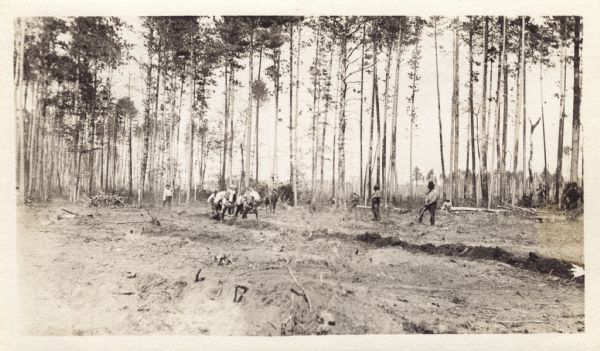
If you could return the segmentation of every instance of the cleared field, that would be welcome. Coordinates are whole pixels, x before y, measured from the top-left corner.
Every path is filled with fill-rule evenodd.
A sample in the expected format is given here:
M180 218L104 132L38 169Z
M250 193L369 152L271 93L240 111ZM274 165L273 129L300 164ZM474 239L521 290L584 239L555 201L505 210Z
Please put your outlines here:
M281 210L275 214L260 212L260 219L226 219L223 224L210 219L204 207L164 209L150 209L161 225L152 225L150 215L143 209L101 209L55 204L45 207L19 207L20 230L18 234L19 282L23 333L39 335L155 334L284 335L299 334L577 332L584 331L584 282L568 277L569 262L583 263L583 221L568 221L557 214L543 213L542 223L512 214L450 214L440 211L437 226L431 227L415 223L416 212L387 214L382 222L372 222L367 212L347 214L326 209L314 215L300 209Z

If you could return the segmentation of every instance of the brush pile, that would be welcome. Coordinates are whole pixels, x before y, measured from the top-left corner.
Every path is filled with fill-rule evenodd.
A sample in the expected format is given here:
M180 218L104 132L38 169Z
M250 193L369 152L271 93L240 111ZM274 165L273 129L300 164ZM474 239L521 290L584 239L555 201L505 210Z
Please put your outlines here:
M90 207L123 207L125 203L126 198L117 194L108 194L101 192L96 195L90 197Z

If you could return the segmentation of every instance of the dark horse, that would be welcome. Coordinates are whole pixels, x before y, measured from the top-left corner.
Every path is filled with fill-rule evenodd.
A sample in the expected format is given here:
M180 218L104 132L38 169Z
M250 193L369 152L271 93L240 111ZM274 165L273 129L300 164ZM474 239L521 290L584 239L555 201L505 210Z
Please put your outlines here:
M267 207L267 211L270 209L272 213L275 213L276 206L279 199L279 197L277 189L267 189L264 195L265 203Z

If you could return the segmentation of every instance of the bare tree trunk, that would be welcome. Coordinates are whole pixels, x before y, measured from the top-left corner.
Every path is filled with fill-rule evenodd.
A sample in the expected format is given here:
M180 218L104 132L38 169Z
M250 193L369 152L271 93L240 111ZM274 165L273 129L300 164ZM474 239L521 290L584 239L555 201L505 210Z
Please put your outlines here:
M513 160L511 190L511 205L517 205L517 191L518 169L519 147L519 133L522 110L522 81L522 63L524 54L523 50L524 48L523 44L524 40L524 18L522 18L521 35L521 49L519 55L519 64L517 67L517 93L516 100L517 106L514 121L514 134L513 132L514 139Z
M300 77L301 43L301 27L300 23L297 24L298 30L297 52L296 69L296 79L295 104L294 137L294 168L295 166L294 175L294 206L296 206L298 202L298 184L299 180L298 171L298 155L299 151L298 144L298 131L299 109L299 99Z
M526 138L527 123L526 104L526 73L527 69L526 62L526 53L525 49L526 43L525 39L526 35L526 29L525 22L526 18L525 15L522 19L522 30L523 32L521 40L522 74L522 112L523 116L522 121L523 125L522 130L522 140L523 138L522 146L522 167L523 167L521 179L521 186L520 197L522 198L525 193L526 183L526 172L525 168L526 162L526 149L527 145Z
M573 111L572 134L572 148L570 174L570 181L573 182L579 183L578 176L579 149L580 143L580 117L581 95L581 73L580 69L581 53L580 47L581 39L580 33L581 21L581 17L577 16L575 17L574 34L574 56L573 60L574 68L574 79L573 90L574 94L573 99Z
M499 191L501 199L504 199L506 194L506 157L507 139L508 117L508 69L507 58L506 37L506 16L503 19L503 43L504 41L503 50L503 60L504 90L503 95L504 109L503 113L502 136L502 152L501 156L500 179L500 186Z
M146 90L147 96L145 102L144 120L143 127L144 139L144 143L141 164L140 178L138 192L138 205L141 206L145 182L148 160L149 149L150 139L150 124L151 126L150 115L150 95L152 83L152 67L151 56L147 68L146 77L147 81L146 84L147 92ZM153 32L151 28L150 33L150 37Z
M483 141L481 151L480 175L482 202L487 205L488 201L488 174L487 165L489 129L489 125L491 121L486 120L488 98L487 93L488 53L489 28L488 17L486 16L484 20L484 36L483 59L482 95L481 106L481 122L482 120L480 135L483 134L479 139ZM490 85L491 83L492 77L490 73Z
M450 200L452 201L458 198L458 183L457 174L458 170L459 134L460 129L459 126L459 57L460 43L458 33L459 20L456 17L454 25L454 38L453 79L452 111L452 158L452 167L451 171L452 175L451 182L451 195Z
M95 171L94 166L94 151L96 128L96 106L97 84L97 76L96 71L94 71L93 78L92 109L91 113L90 130L91 135L90 138L89 154L88 170L90 174L88 186L88 196L91 196L93 188L94 182L94 175Z
M331 79L333 64L333 49L330 54L329 69L327 75L327 82L325 86L325 108L323 122L321 143L320 152L320 191L321 197L324 193L324 172L325 150L325 143L326 131L328 123L328 116L330 107L331 95Z
M479 207L479 201L477 195L476 170L475 155L476 144L475 141L475 130L474 104L473 97L474 93L473 84L474 75L473 66L473 45L474 27L474 23L471 18L471 23L469 33L469 70L470 74L469 85L469 99L470 121L471 143L471 148L472 190L472 194L473 198ZM483 84L485 87L485 80Z
M256 96L256 112L255 135L255 181L258 185L259 177L259 117L261 98L260 96ZM258 75L257 82L261 82L261 73L263 46L262 48L262 44L259 51L259 58Z
M372 90L371 109L370 113L371 117L370 120L369 143L368 166L367 168L368 172L367 178L368 176L367 189L368 193L365 199L365 205L367 201L371 196L372 188L373 160L373 147L375 116L375 100L377 96L377 54L376 45L377 44L373 43L373 59Z
M274 81L275 89L274 93L275 95L275 109L274 132L273 154L272 167L272 177L274 180L277 176L277 161L278 141L278 137L277 133L278 127L277 128L279 117L279 99L280 81L279 83L280 75L280 52L278 48L275 54L275 70L276 68L275 77L275 83Z
M191 107L190 111L189 142L188 167L188 184L186 196L186 205L189 206L191 202L191 197L193 182L193 166L194 144L194 132L195 130L194 115L196 111L196 103L195 99L196 89L196 81L195 74L191 73L194 78L191 79L191 88L190 103Z
M500 43L501 48L499 53L499 57L497 63L497 78L496 101L496 118L492 156L491 168L496 167L491 173L490 188L490 193L488 197L488 208L490 208L492 199L494 195L494 188L496 188L496 195L499 195L499 186L497 186L496 177L497 172L500 170L500 147L499 143L500 137L500 127L501 109L502 105L500 102L501 95L500 93L503 81L502 72L502 68L504 64L502 52L504 50L505 34L503 30L502 39ZM505 17L501 18L502 26L504 28Z
M334 130L332 142L332 198L336 198L336 175L335 171L336 161L336 147L338 124L339 101L340 91L340 74L342 61L341 52L338 61L338 69L336 73L336 95L334 112L334 116L333 120Z
M338 169L338 182L340 191L338 193L338 200L335 204L345 203L346 198L345 175L345 141L346 119L346 96L348 87L347 76L348 59L347 46L347 39L344 35L341 42L341 60L342 58L340 76L341 80L340 103L339 124L338 147L339 154Z
M230 69L229 86L228 84L229 90L229 121L230 125L229 127L230 133L228 143L229 143L228 154L228 179L231 183L233 172L233 154L235 133L234 128L234 122L235 116L234 112L235 90L235 71L232 66ZM205 172L203 168L203 178ZM204 153L208 153L207 149ZM205 138L205 145L206 143L206 136Z
M546 136L545 127L544 105L543 86L543 77L542 79L543 64L541 61L540 64L539 78L540 84L540 93L542 126L543 136L544 158L544 185L547 186L549 185L547 177L548 177L547 158Z
M224 114L223 137L223 155L221 168L220 185L221 190L225 189L227 165L228 136L229 118L229 95L228 64L226 64L225 67L224 77L225 81L225 101ZM203 155L201 152L201 156Z
M17 18L15 21L16 30L18 34L18 41L16 45L16 49L18 53L17 57L15 93L15 104L17 120L17 135L18 139L17 152L17 181L19 200L21 203L25 203L25 124L24 117L25 101L24 96L26 92L26 88L23 87L24 75L24 57L25 51L24 47L26 23L24 18Z
M437 17L434 20L434 37L435 53L436 75L437 100L438 115L439 129L440 151L440 155L442 172L442 177L445 184L445 177L446 177L444 160L443 141L443 136L441 114L441 103L440 92L439 77L438 54L437 31Z
M364 163L363 162L363 116L364 90L363 92L364 84L364 76L365 54L366 30L366 25L363 25L363 33L361 47L362 45L361 64L360 93L360 100L359 123L359 144L360 156L359 160L360 164L359 168L360 174L359 173L360 181L360 192L361 196L364 196L363 167ZM395 151L395 144L392 150ZM395 138L395 133L392 137Z
M555 185L555 200L560 210L562 207L562 198L561 194L562 182L562 172L563 150L564 121L565 117L565 106L566 84L566 67L567 63L566 52L566 47L565 43L561 43L561 51L560 64L561 68L560 89L560 108L559 129L557 155L557 163ZM565 20L561 18L561 35L563 39L565 37L566 27Z
M253 99L252 95L253 77L253 65L254 43L254 28L251 28L251 35L250 42L249 63L248 65L249 69L248 92L248 106L246 118L246 143L245 147L246 157L245 171L243 171L244 185L247 189L250 183L249 181L250 175L251 160L252 134L252 103Z
M391 143L390 166L390 180L389 182L392 194L396 194L398 185L397 174L396 156L397 154L397 130L399 90L399 80L402 49L402 32L400 32L397 45L395 78L394 87L394 95L392 113L392 130Z
M388 118L387 114L388 110L389 83L391 62L392 58L392 50L393 42L388 42L387 58L386 62L384 88L384 96L383 119L383 129L381 149L382 158L381 173L382 177L381 186L381 191L385 205L387 205L388 192L386 185L386 176L387 139L387 122Z
M290 175L289 180L292 185L293 192L296 193L295 171L294 162L295 158L294 153L293 130L294 126L293 109L293 89L294 85L293 72L293 40L294 24L290 22L290 46L289 50L290 58L289 63L290 71L289 94L289 147ZM294 206L296 206L296 198L294 195Z
M315 188L316 168L317 156L316 158L318 140L316 131L318 119L318 111L319 81L319 55L320 33L320 29L318 29L316 35L316 42L315 57L313 69L313 115L311 131L312 138L311 155L311 201L315 201Z

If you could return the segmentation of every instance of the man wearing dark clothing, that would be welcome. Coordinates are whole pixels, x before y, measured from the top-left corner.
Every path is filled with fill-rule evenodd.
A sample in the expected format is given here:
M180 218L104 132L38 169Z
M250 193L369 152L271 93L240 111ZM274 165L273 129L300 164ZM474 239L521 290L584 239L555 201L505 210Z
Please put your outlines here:
M431 180L428 184L428 192L425 198L425 205L420 214L418 219L419 223L422 223L423 217L426 210L428 210L430 214L430 223L432 226L435 225L435 214L437 206L437 202L439 198L439 194L435 188L434 184Z
M374 189L375 190L371 198L372 206L372 208L373 220L378 221L380 221L380 211L379 213L380 202L381 192L380 194L379 186L375 186Z

